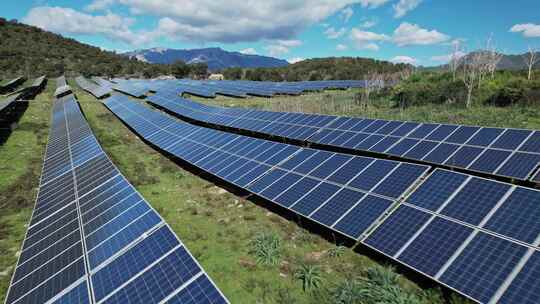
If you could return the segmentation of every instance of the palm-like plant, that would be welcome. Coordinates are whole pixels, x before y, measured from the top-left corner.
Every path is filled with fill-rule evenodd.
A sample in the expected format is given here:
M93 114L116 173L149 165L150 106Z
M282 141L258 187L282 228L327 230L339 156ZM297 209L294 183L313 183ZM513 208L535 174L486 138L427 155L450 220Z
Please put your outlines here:
M321 272L319 267L315 265L307 264L302 264L295 272L294 277L298 280L302 281L302 287L304 291L309 291L318 288L322 282Z
M258 264L269 265L276 265L280 262L282 247L282 243L281 239L277 234L273 233L268 233L264 232L257 235L255 237L250 243L250 253L256 256L256 260Z

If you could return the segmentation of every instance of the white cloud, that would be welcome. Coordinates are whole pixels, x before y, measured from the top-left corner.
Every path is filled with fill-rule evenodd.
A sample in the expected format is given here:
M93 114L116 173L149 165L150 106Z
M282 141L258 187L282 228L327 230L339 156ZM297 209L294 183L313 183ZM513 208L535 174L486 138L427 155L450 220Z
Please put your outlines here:
M292 64L305 60L305 58L298 57L294 57L294 58L287 59L288 62Z
M302 42L299 40L276 40L271 44L266 47L265 48L271 56L277 57L286 54L290 52L290 48L296 47L302 45Z
M248 48L244 49L240 51L239 52L243 54L250 55L256 55L257 53L257 51L253 48Z
M359 4L368 8L378 7L390 0L316 0L294 1L287 0L261 1L230 0L224 5L221 1L209 0L115 0L120 4L127 6L132 13L157 16L160 20L157 32L166 37L176 40L186 40L194 42L220 42L227 43L283 39L292 39L309 26L320 22L354 4Z
M105 15L92 15L79 12L70 8L54 7L33 7L22 20L25 23L39 27L43 29L59 33L68 34L90 35L101 34L109 39L135 45L140 45L151 42L155 37L155 33L149 32L132 32L129 27L134 24L135 19L123 17L109 12Z
M422 28L415 24L404 22L394 31L393 37L392 41L399 46L414 45L428 45L441 43L449 40L451 38L447 35L439 32L435 30L429 30Z
M393 5L394 14L394 18L400 18L404 16L410 11L415 9L422 1L423 0L400 0L399 2Z
M351 17L353 16L354 12L354 11L351 7L347 7L341 11L341 17L343 18L344 22L348 22Z
M339 51L343 51L348 50L348 46L343 44L339 44L336 46L336 50Z
M459 51L454 54L450 54L433 56L430 58L432 62L433 61L442 63L446 63L450 62L451 59L454 58L458 59L466 55L466 53L461 51Z
M352 41L354 45L357 49L371 50L375 51L379 50L379 46L376 42L389 40L390 38L389 36L382 34L378 34L373 32L365 31L355 28L353 28L350 33L349 37Z
M375 19L370 19L372 20L367 20L361 23L359 26L361 28L367 29L372 27L376 25L379 22Z
M346 29L344 28L337 30L333 27L330 27L326 29L324 33L328 39L336 39L342 36L346 33Z
M540 25L535 24L531 23L528 23L524 24L517 24L513 26L510 30L510 32L518 33L520 32L525 37L531 38L534 37L540 37Z
M103 10L105 10L116 2L115 0L93 0L89 5L85 6L85 10L92 12Z
M361 0L359 1L362 7L372 8L376 8L385 4L391 0Z
M390 61L396 63L403 63L407 64L416 65L418 62L418 60L414 58L409 56L405 56L401 55L402 56L397 56L393 57Z

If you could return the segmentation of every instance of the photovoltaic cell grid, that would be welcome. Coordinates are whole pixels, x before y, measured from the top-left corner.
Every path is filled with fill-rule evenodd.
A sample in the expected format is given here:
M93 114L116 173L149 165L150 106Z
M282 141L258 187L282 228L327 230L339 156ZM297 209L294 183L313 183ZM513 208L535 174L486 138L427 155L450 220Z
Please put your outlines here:
M75 79L78 85L84 90L88 92L97 98L102 98L105 96L109 95L112 91L112 89L108 87L99 85L89 80L82 76L80 76Z
M441 124L419 123L343 117L298 113L272 112L246 109L224 108L204 105L179 97L174 90L158 90L157 94L148 98L149 102L181 116L209 123L320 144L350 149L380 153L437 164L523 180L538 181L531 176L540 164L540 131L511 129L489 128Z
M122 120L147 140L158 147L210 173L260 196L303 216L311 219L352 238L357 239L425 173L429 167L341 154L297 147L219 131L187 124L152 110L123 96L115 95L105 101L106 106Z
M538 248L540 242L540 191L498 182L449 171L437 169L406 198L404 202L364 239L363 243L408 266L431 277L481 303L516 303L511 300L520 299L519 303L534 303L540 294L540 285L536 279L531 278L531 284L527 284L527 292L523 295L514 289L524 289L524 279L539 269Z
M115 167L96 141L72 94L54 102L51 127L38 194L32 216L5 303L121 303L134 302L157 303L183 295L190 289L202 290L193 303L227 303L227 301L169 227ZM200 289L201 280L205 282L204 289Z

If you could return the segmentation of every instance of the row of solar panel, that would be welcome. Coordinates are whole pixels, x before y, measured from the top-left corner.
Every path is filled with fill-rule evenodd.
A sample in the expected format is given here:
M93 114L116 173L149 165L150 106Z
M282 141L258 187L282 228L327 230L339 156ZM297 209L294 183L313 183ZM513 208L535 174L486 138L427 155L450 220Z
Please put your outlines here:
M33 213L5 303L64 303L68 302L87 303L100 302L112 303L173 301L179 297L195 303L226 303L225 299L166 223L161 218L119 172L98 144L83 116L72 94L54 102L51 129L44 162L38 195Z
M224 180L274 201L294 212L317 221L341 233L356 239L372 224L426 172L429 167L391 161L360 157L297 147L214 130L184 123L154 111L138 103L130 101L124 96L113 96L105 101L106 106L147 140L162 149ZM341 203L344 197L357 198L348 205L334 206ZM377 209L364 218L363 213L373 208ZM365 203L356 204L361 198Z
M217 176L241 186L256 194L363 243L479 302L522 303L534 303L540 294L540 254L537 249L540 243L540 192L463 174L437 169L396 208L394 202L425 173L425 167L415 165L300 148L270 168L256 169L271 164L263 162L258 165L246 165L251 171L239 170L241 174L235 174L233 168L241 168L256 155L265 155L264 141L244 137L176 122L164 115L159 115L143 106L116 95L104 102L118 116L153 144ZM277 157L291 146L273 143L284 148L275 150L263 157ZM391 215L384 217L385 213L392 209ZM373 224L383 222L373 229Z
M340 117L310 114L269 112L255 110L222 108L203 105L169 93L159 93L147 98L148 101L181 116L205 122L313 143L385 154L410 159L524 180L530 179L534 180L533 174L540 163L540 131L448 125Z
M141 97L149 91L159 92L166 91L181 95L185 93L208 98L213 98L218 94L233 97L244 98L249 95L267 97L271 97L277 94L287 94L298 95L306 91L330 89L344 89L354 87L365 87L366 81L321 81L299 82L285 82L281 83L271 82L237 81L199 81L183 79L179 81L167 80L134 80L114 79L118 84L115 88L120 91L136 97Z
M84 90L88 92L97 98L102 98L110 94L112 91L111 89L100 85L98 85L87 79L83 76L79 76L75 79L77 83L83 90Z
M540 253L538 249L540 242L540 191L524 188L458 173L437 169L378 227L365 239L363 243L406 265L451 287L482 303L535 303L540 295Z

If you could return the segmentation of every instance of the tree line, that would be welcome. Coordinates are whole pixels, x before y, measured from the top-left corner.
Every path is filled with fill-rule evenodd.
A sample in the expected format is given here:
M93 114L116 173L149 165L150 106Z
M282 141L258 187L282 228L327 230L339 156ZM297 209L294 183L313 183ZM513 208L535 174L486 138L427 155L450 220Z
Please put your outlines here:
M273 68L230 68L221 70L226 79L237 80L270 81L303 81L326 80L361 80L365 79L367 74L372 73L377 73L389 75L396 74L404 70L412 68L411 65L399 63L395 64L390 62L367 58L353 57L331 57L327 58L321 58L309 59L283 67Z

